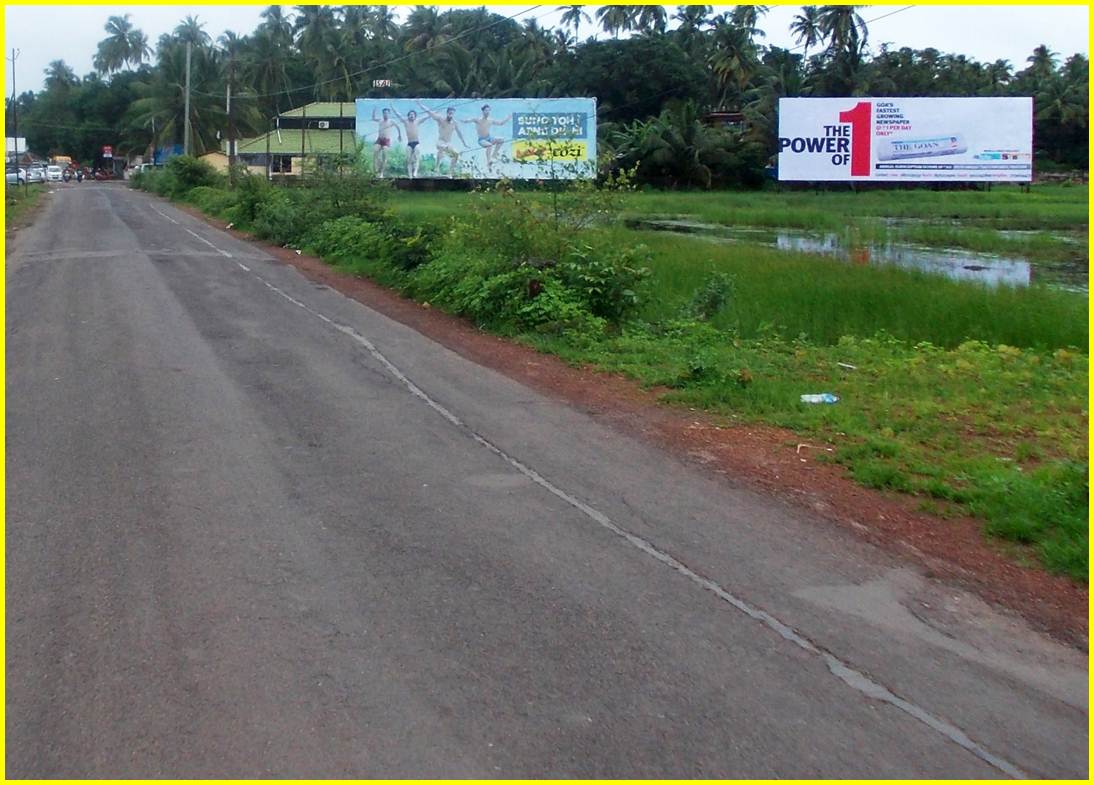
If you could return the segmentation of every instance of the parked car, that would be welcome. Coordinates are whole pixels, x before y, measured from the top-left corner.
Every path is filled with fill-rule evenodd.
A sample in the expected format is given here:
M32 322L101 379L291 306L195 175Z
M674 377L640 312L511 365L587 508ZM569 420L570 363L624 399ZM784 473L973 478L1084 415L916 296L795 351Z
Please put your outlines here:
M26 173L27 183L43 183L47 181L46 167L42 166L35 166L33 165L27 168Z
M10 169L6 170L6 184L23 184L27 182L27 175L26 170L22 168Z
M60 182L63 178L63 167L56 165L50 165L47 169L47 179L51 182Z

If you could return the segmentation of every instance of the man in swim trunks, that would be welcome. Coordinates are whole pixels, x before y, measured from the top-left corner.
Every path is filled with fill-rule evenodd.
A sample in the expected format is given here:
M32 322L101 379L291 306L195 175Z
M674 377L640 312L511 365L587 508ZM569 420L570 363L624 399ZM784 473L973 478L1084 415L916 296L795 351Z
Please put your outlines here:
M392 111L398 120L403 123L406 133L408 152L407 170L410 178L417 178L420 158L418 153L419 139L419 122L417 118L417 113L413 110L408 111L405 120L394 107ZM427 117L420 122L426 123L431 118Z
M438 125L437 155L436 170L440 175L441 156L446 155L451 159L449 177L455 173L460 154L459 150L455 149L452 144L453 131L458 137L464 149L468 147L454 116L454 108L448 107L444 117L428 108L419 99L418 104Z
M401 143L402 135L398 125L389 116L389 109L382 109L382 118L377 118L375 109L373 107L372 120L379 123L378 135L376 140L373 160L374 168L380 178L385 177L386 159L386 148L391 145L391 129L395 130Z
M487 173L491 172L493 168L493 161L500 147L507 141L491 135L491 126L503 126L510 120L511 115L497 121L490 121L490 108L488 104L481 107L482 115L478 118L467 120L462 120L462 122L475 124L477 133L479 146L485 149Z

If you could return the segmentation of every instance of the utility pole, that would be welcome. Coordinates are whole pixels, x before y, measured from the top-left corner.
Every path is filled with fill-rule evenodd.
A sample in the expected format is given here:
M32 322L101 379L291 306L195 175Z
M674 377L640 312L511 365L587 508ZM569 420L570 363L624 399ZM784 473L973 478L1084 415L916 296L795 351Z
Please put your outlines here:
M235 179L235 173L234 168L235 160L231 116L231 77L229 76L226 86L226 105L227 123L229 175L231 183L234 185Z
M19 55L21 50L13 48L11 57L13 86L12 99L13 129L13 134L15 165L17 176L16 186L18 187L19 151L17 94L16 83L16 68L15 63ZM26 178L24 178L24 194L27 195L29 191L29 184Z
M302 106L301 139L300 182L303 183L304 179L305 139L306 115L306 101Z
M184 155L189 156L191 145L190 97L191 87L191 56L192 44L188 41L186 45L186 60L185 91L184 110L185 114L184 121Z

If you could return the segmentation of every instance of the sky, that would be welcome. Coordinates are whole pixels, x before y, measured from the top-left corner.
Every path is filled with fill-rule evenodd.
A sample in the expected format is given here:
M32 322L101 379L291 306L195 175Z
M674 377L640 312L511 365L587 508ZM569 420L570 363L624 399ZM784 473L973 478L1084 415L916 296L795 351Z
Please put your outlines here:
M883 42L920 49L932 46L944 53L959 53L980 61L1008 60L1020 71L1033 48L1044 43L1064 58L1079 51L1088 57L1088 6L1030 5L1017 6L865 6L860 11L868 24L870 45L875 49ZM16 62L17 91L41 90L44 70L51 60L62 59L80 75L90 72L97 43L106 36L103 27L110 14L129 13L134 24L145 33L153 46L160 35L173 29L187 15L196 15L215 40L228 29L244 35L256 28L263 5L119 6L5 5L5 58L10 59L13 47L20 50ZM772 6L758 26L768 34L761 42L790 48L797 45L787 28L800 6ZM530 5L487 6L492 10L507 16L518 14L518 22L533 18L542 26L555 27L561 14L555 5ZM6 96L12 93L11 63L5 63ZM596 32L591 24L583 24L579 33L582 39ZM396 11L401 18L411 8L405 5ZM714 6L715 14L732 6ZM593 19L597 6L586 8ZM676 6L666 6L672 14Z

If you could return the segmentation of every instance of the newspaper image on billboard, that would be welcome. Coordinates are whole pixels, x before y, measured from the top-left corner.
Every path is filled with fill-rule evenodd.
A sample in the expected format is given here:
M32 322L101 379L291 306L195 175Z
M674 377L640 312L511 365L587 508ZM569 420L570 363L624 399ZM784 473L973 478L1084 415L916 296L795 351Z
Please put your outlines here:
M591 178L596 175L596 100L592 98L429 99L401 98L393 99L356 99L356 134L363 144L364 165L378 175L395 178L546 179L568 179Z
M889 182L928 181L996 181L1029 182L1032 178L1033 98L849 98L781 98L779 104L778 175L780 181L866 181Z

